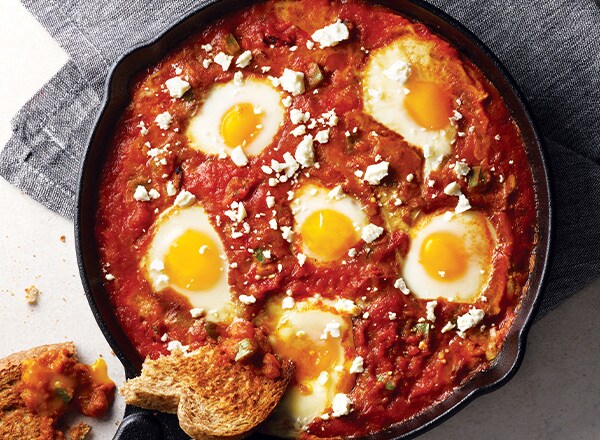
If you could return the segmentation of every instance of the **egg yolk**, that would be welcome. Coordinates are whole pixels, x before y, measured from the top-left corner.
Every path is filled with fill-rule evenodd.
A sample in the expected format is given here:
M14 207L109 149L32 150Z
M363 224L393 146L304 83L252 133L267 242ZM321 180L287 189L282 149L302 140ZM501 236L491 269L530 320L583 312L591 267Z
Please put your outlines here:
M350 219L346 216L336 211L329 209L316 211L309 215L303 224L300 231L303 241L307 248L321 260L326 261L330 261L338 259L344 256L349 249L358 241L358 235Z
M316 341L312 339L305 333L297 333L289 338L284 339L274 338L272 342L273 346L275 352L284 358L293 360L295 364L295 375L297 382L305 387L318 378L322 371L332 372L339 363L343 356L342 347L339 338L330 338ZM308 394L313 390L305 389Z
M222 117L220 127L220 132L224 142L229 147L234 148L240 146L244 146L250 143L256 135L261 131L261 114L255 114L253 105L248 103L239 103L230 108Z
M171 282L181 288L197 291L206 290L214 286L222 275L223 263L219 256L218 247L211 237L201 231L193 230L187 230L174 240L164 258L165 272Z
M404 103L406 109L413 120L422 127L433 130L438 130L447 126L453 113L452 100L450 93L441 86L435 83L415 80L407 82L406 87L410 92L405 96Z
M468 257L462 238L456 235L448 232L434 232L427 237L423 242L420 251L419 261L429 275L433 278L439 281L452 281L460 278L465 274L468 264Z

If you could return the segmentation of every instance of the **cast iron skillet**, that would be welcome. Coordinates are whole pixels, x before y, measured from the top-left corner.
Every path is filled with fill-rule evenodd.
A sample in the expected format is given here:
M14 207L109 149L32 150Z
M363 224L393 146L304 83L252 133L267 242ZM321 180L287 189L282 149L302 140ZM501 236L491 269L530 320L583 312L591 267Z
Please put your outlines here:
M537 199L538 235L535 264L529 276L528 287L500 354L489 369L479 373L444 400L430 407L414 418L366 438L372 439L408 439L436 426L478 396L504 385L517 371L524 353L527 333L539 303L549 257L551 222L550 184L541 141L521 93L506 70L486 46L465 27L438 9L420 0L380 0L376 2L425 24L456 46L476 64L499 90L521 130L533 176ZM113 67L106 81L102 108L91 135L81 170L75 229L78 263L84 289L93 313L108 342L123 364L128 379L139 375L142 360L118 323L103 284L94 235L94 218L98 201L98 183L108 143L114 126L129 100L128 83L135 72L156 62L178 43L215 19L227 13L253 3L251 0L204 0L185 18L161 35L130 50ZM115 439L167 439L172 440L189 438L179 429L176 416L147 411L127 405L124 419L116 435Z

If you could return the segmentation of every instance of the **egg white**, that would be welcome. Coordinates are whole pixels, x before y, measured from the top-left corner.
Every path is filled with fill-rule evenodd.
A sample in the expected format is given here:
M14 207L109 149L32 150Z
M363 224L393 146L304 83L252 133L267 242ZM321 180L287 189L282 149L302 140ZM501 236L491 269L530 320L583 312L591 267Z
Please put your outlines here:
M336 309L333 302L322 299L310 298L296 302L292 309L281 309L281 297L276 297L269 303L263 316L259 317L257 321L268 328L272 343L277 340L286 344L294 344L298 337L296 332L304 332L306 336L317 344L322 343L322 339L327 323L338 323L340 327L340 337L332 339L341 347L339 358L332 370L327 371L327 380L322 382L318 379L300 383L292 382L282 400L271 417L268 425L264 428L266 433L287 438L295 438L300 431L314 419L326 413L331 404L336 393L346 393L350 391L352 379L349 370L352 364L354 349L351 314ZM308 360L305 356L300 355L292 360L297 366Z
M452 152L452 146L457 134L457 129L448 121L448 125L442 129L436 130L427 129L418 124L410 115L403 104L406 96L405 86L389 78L383 73L399 61L407 63L411 66L410 77L415 76L419 79L435 82L439 81L429 70L434 62L431 53L433 42L420 40L415 36L406 35L381 48L371 51L368 61L363 73L362 84L362 94L365 112L371 116L380 123L399 134L408 142L423 151L425 162L424 172L427 176L431 170L437 170L443 159Z
M223 309L231 303L231 295L228 280L228 261L220 237L210 222L209 217L201 206L197 205L185 208L173 207L161 214L149 232L153 235L151 243L145 256L141 263L143 271L155 290L159 292L165 288L164 283L160 283L161 276L165 276L164 270L156 270L154 262L160 262L164 264L164 260L173 242L187 230L196 230L208 235L218 248L221 275L215 285L208 289L200 291L185 289L169 281L168 287L185 296L194 308L202 308L213 313Z
M439 213L422 219L410 229L411 244L404 262L402 276L407 286L416 297L423 299L431 299L444 298L449 301L461 303L471 303L482 294L491 276L493 251L496 245L496 233L490 222L482 213L475 211L471 211L444 219L444 213ZM432 279L420 262L420 250L424 240L432 233L441 231L452 233L462 238L468 258L466 273L459 279L452 281L440 281Z
M276 89L265 79L254 77L246 77L241 84L237 84L232 81L225 83L215 84L208 93L200 110L190 120L186 133L191 147L208 154L230 153L233 149L225 144L220 132L221 121L228 110L237 104L247 103L253 105L256 110L260 110L262 128L250 143L242 147L248 156L256 156L272 143L283 122L284 116L284 108L282 104L280 92Z
M318 260L322 259L312 252L301 239L300 232L304 223L308 217L316 211L328 209L335 211L347 217L352 223L359 237L361 229L369 224L369 218L365 212L365 208L363 204L354 198L342 192L332 194L332 189L312 183L308 183L301 186L295 193L295 197L291 205L294 218L294 228L295 236L299 241L299 245L302 252L309 257Z

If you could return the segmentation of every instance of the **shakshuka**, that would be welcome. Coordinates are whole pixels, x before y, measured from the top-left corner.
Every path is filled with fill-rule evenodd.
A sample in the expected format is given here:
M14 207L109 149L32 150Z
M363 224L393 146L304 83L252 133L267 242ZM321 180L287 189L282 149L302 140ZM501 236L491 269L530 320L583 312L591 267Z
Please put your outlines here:
M264 431L284 437L344 437L375 432L411 417L444 398L496 359L524 292L536 242L536 198L523 140L500 94L471 61L427 27L380 6L357 0L268 1L229 15L209 25L172 50L163 60L136 75L130 86L131 99L116 128L104 163L95 228L105 285L121 325L141 355L155 358L174 350L191 351L204 344L227 345L234 361L243 361L268 341L272 353L256 362L266 375L277 375L280 360L291 360L295 365L295 379Z

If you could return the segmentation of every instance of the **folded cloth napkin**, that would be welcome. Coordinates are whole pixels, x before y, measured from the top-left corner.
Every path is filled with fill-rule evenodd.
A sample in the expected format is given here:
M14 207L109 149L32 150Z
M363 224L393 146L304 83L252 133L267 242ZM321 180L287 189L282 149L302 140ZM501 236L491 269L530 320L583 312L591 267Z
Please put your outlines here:
M542 2L535 0L430 0L436 5L460 21L482 39L503 62L524 92L545 137L554 181L556 215L554 256L540 314L545 314L600 274L600 9L593 0L549 0ZM78 169L87 138L101 102L103 85L108 69L126 49L156 35L200 4L197 0L22 0L24 4L69 54L71 60L18 112L13 121L13 135L0 155L0 175L51 209L66 217L73 217Z

